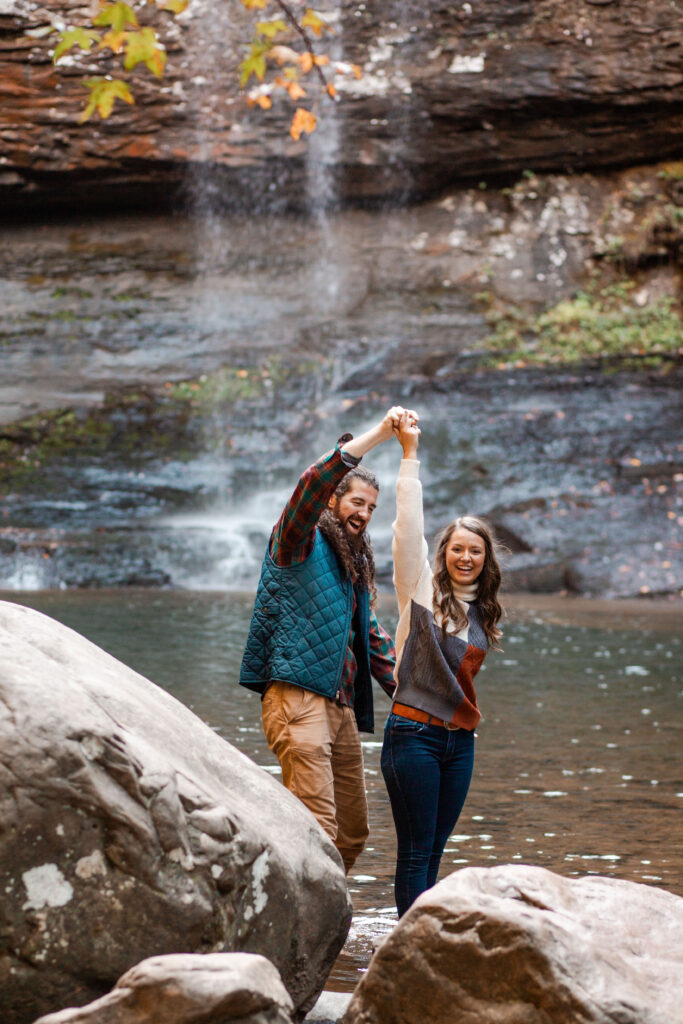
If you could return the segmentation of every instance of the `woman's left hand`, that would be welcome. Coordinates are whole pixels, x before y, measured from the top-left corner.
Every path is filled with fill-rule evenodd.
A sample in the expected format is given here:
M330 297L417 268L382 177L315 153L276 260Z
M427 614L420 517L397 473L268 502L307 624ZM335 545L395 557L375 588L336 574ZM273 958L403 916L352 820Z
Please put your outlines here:
M417 453L421 432L418 425L419 417L417 413L413 410L405 410L400 418L395 432L403 450L403 457L415 459L417 457Z

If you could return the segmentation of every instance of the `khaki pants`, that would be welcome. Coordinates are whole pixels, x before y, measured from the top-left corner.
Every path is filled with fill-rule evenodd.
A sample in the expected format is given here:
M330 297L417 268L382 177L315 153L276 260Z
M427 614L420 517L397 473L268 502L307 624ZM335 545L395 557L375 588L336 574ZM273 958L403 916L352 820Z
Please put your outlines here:
M368 816L361 745L353 710L298 686L275 681L269 687L262 701L262 719L264 731L270 747L280 761L284 785L305 804L334 843L340 853L347 873L361 852L368 836Z

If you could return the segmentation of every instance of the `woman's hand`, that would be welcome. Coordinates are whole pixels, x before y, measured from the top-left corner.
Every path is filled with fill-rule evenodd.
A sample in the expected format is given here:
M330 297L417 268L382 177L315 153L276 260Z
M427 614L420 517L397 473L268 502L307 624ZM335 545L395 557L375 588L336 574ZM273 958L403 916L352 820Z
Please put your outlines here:
M377 445L388 440L394 435L398 436L399 428L402 418L408 415L416 419L418 415L399 406L392 406L380 422L361 435L347 442L342 446L341 451L346 452L356 457L360 458Z
M386 439L389 439L393 434L397 434L402 416L406 415L406 410L401 406L393 406L388 411L383 418L381 422L380 427Z
M403 450L403 458L416 459L421 431L418 426L419 415L413 410L404 410L398 421L398 426L395 432Z

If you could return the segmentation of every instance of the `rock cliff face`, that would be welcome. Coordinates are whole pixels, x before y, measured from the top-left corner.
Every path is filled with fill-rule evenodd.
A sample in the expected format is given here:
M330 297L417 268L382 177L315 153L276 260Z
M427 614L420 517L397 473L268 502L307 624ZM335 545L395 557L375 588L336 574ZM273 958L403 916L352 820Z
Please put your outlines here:
M340 103L323 111L322 128L309 142L293 142L286 131L292 108L276 104L271 112L249 110L237 87L237 65L249 28L240 4L193 0L188 10L163 33L170 61L162 84L141 73L134 107L119 103L110 121L77 125L84 95L82 77L114 69L105 56L74 58L58 71L51 64L49 39L26 35L58 18L76 25L85 11L77 1L51 0L38 5L22 0L4 0L0 8L0 209L20 213L41 208L73 208L176 202L191 191L190 180L200 174L209 190L226 205L253 208L272 195L278 203L296 207L310 184L311 160L333 170L333 188L321 200L373 201L419 197L451 185L517 176L521 170L561 171L623 166L681 154L683 131L683 37L681 11L667 0L480 0L476 3L447 4L437 0L372 0L332 4L328 9L339 30L328 50L363 67L363 78L342 83Z

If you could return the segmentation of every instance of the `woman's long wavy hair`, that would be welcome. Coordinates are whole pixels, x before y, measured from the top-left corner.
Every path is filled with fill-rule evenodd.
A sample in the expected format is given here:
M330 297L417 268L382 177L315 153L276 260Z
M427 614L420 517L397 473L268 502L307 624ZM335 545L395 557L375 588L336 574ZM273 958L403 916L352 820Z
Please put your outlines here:
M453 531L461 527L483 538L485 550L484 566L477 580L478 589L477 600L482 614L483 626L489 644L495 648L502 634L498 624L503 612L497 597L501 582L501 572L497 557L495 540L490 526L481 518L470 516L461 516L452 521L444 530L440 537L434 561L433 594L434 608L440 610L443 630L450 622L457 632L467 624L467 618L464 610L453 593L453 585L446 566L446 551Z

